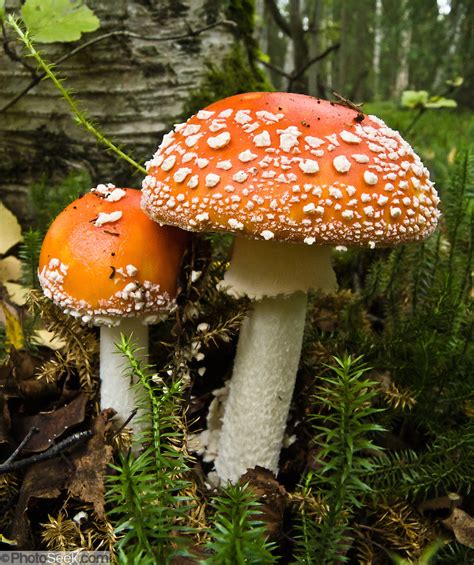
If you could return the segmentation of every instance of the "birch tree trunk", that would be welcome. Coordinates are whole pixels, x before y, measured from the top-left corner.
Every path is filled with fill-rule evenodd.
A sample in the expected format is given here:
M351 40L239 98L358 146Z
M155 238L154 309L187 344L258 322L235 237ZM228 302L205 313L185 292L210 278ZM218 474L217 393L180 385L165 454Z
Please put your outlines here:
M373 96L374 100L380 100L380 86L381 64L381 52L383 37L382 19L383 13L383 5L382 0L376 0L375 7L374 45L373 56Z
M402 13L400 35L400 43L399 50L398 65L393 93L393 97L398 100L404 90L406 90L409 84L409 55L411 44L412 34L412 30L410 18L410 6L408 0L403 0L401 5Z
M106 39L70 58L57 69L93 120L103 132L139 160L150 158L163 135L176 120L189 93L198 87L205 68L205 61L219 62L232 42L230 28L219 26L194 37L172 42L159 42L120 37ZM80 169L89 171L94 183L110 181L122 186L139 186L141 180L127 164L119 162L89 135L74 124L68 107L56 90L48 81L43 81L5 112L0 113L0 197L24 222L28 217L26 194L29 186L43 175L54 182L60 180L69 172ZM97 33L85 35L85 40L113 31L122 30L145 36L159 37L187 34L189 25L194 29L201 28L221 17L213 0L89 0L88 5L95 11L102 24ZM31 81L31 75L23 66L10 60L0 47L0 109ZM40 45L43 55L48 61L53 62L79 44ZM20 0L7 0L7 9L19 8ZM10 33L11 46L19 50Z

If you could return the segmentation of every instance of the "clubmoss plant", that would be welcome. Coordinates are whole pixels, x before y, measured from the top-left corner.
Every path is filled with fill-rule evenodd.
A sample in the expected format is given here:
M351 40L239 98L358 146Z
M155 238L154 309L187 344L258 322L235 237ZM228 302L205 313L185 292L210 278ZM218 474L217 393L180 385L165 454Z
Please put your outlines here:
M377 459L380 449L370 437L384 429L374 421L381 410L372 404L378 393L376 383L365 375L369 369L360 358L345 357L334 359L330 374L326 374L314 397L315 405L321 410L310 415L314 432L314 444L317 449L315 469L307 474L302 487L303 499L310 500L317 495L319 502L319 517L313 516L303 504L298 530L297 559L299 563L322 563L329 564L348 561L346 554L352 543L351 518L356 509L360 508L372 489L363 479L364 474L377 468Z
M118 462L111 466L113 471L109 477L106 498L109 508L109 517L115 525L115 533L118 539L117 548L117 558L120 563L169 563L172 557L183 551L186 544L186 535L190 530L186 522L186 515L191 510L193 501L183 493L191 486L187 478L190 459L184 447L184 429L182 419L182 381L177 379L167 383L157 375L152 374L151 368L140 361L130 339L122 334L117 350L129 360L130 372L123 377L137 379L136 392L139 397L138 406L143 430L134 441L135 448L120 456Z
M277 559L272 553L274 545L266 540L266 530L262 521L258 519L258 511L260 506L248 485L238 484L228 484L219 496L215 497L212 502L215 512L209 533L211 540L206 544L206 548L213 555L201 562L206 565L243 565L247 563L269 564L276 563Z

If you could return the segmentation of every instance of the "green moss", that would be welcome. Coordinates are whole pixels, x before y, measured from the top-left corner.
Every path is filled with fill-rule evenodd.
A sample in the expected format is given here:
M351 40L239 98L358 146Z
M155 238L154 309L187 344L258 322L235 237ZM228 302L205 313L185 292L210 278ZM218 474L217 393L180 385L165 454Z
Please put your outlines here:
M236 37L244 44L247 51L250 66L255 73L256 68L256 61L258 57L259 51L258 43L255 37L255 0L228 0L225 12L227 18L235 22L237 25L235 32Z
M235 22L237 26L233 32L236 41L219 65L209 61L206 65L207 69L200 86L192 92L183 110L182 118L185 119L202 108L217 100L236 94L245 92L274 90L265 72L257 66L259 52L258 43L254 35L254 26L255 4L254 0L228 0L225 4L224 10L226 18Z
M183 118L186 118L195 113L202 108L217 100L239 93L255 91L263 91L272 90L270 83L263 74L259 76L254 73L248 64L245 52L239 44L235 44L224 58L220 65L216 65L212 63L207 63L207 70L200 87L192 92L183 110Z

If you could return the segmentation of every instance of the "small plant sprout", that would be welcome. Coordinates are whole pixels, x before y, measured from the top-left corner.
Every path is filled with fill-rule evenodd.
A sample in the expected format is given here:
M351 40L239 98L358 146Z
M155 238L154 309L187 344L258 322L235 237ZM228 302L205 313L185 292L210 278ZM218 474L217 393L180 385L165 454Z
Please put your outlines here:
M131 337L142 359L146 359L148 352L148 324L156 323L174 307L177 288L177 278L186 243L186 234L179 229L159 226L145 215L140 208L140 190L116 188L113 184L100 184L87 194L71 203L53 222L47 233L42 246L39 265L39 278L44 294L66 313L80 319L84 324L100 325L100 356L101 408L114 408L121 422L125 422L135 408L135 396L122 374L125 364L123 356L117 352L115 344L120 342L121 333Z
M143 204L148 214L160 223L176 225L186 230L229 232L236 236L231 263L223 282L226 292L236 296L246 295L253 300L253 308L242 325L216 461L216 471L222 480L235 482L247 469L259 465L276 473L301 351L309 288L331 293L338 287L331 263L331 245L387 246L424 238L433 232L438 222L438 197L425 167L408 143L379 119L343 105L302 95L283 93L248 93L219 101L199 112L166 136L152 160L147 163L148 174L143 183Z

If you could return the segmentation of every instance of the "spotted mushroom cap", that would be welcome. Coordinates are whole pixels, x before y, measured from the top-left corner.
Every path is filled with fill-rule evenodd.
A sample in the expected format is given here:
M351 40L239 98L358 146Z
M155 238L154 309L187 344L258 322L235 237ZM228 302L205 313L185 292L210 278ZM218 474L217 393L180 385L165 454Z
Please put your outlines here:
M158 221L192 231L223 231L257 239L326 244L384 245L426 237L434 230L439 214L437 207L439 200L428 172L409 144L381 120L342 105L302 95L285 93L247 93L220 100L198 113L166 135L154 156L147 164L148 174L143 183L143 206L149 216Z
M140 190L114 188L111 184L102 184L81 198L73 202L54 220L47 233L42 246L38 274L44 293L66 312L88 323L114 325L122 318L140 316L146 324L154 322L161 313L173 307L177 289L177 278L187 238L185 232L173 227L161 227L146 216L140 208Z

